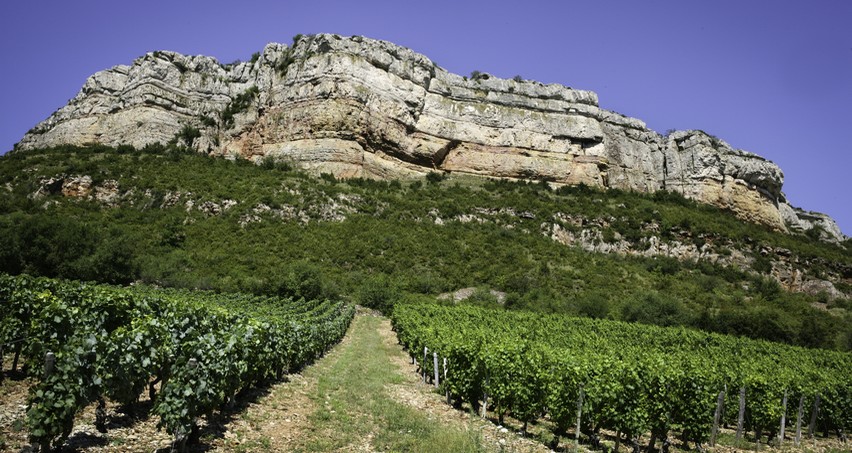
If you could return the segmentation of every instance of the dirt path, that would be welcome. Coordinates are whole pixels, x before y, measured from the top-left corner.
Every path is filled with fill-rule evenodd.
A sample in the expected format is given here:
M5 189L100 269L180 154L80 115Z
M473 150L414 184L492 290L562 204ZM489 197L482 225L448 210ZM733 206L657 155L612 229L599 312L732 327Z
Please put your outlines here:
M268 395L250 407L231 424L222 441L214 443L224 451L440 451L549 451L540 444L501 430L491 423L453 409L432 387L423 383L400 346L387 318L359 313L345 339L324 358L290 382L274 386Z
M201 421L201 443L188 448L190 452L213 451L259 452L276 451L472 451L534 451L544 449L530 440L518 438L510 433L501 433L493 425L449 408L431 387L422 383L396 340L388 319L360 311L343 340L318 362L272 386L254 390L240 397L233 408ZM100 434L94 427L94 406L86 408L76 417L74 429L63 452L169 452L172 437L156 428L157 417L146 417L150 404L145 394L137 407L137 417L121 413L112 403L107 408L112 418L108 433ZM0 405L0 452L30 451L24 426L26 397L31 381L21 378L4 380Z

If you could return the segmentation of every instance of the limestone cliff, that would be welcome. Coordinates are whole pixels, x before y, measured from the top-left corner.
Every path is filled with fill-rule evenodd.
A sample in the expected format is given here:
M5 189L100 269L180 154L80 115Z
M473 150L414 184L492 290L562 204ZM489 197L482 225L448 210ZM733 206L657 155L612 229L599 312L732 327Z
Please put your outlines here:
M783 173L775 164L753 154L733 149L723 141L700 131L681 131L663 136L647 128L642 121L599 108L596 93L530 81L498 79L483 73L471 79L447 72L422 55L387 42L326 34L296 38L292 46L272 43L248 62L225 66L209 56L186 56L171 52L151 52L128 66L117 66L91 76L75 98L25 135L16 151L65 144L147 145L181 138L200 152L255 160L267 156L285 158L305 168L342 177L388 178L420 175L435 170L508 178L545 180L557 184L581 184L649 192L665 189L736 212L741 218L780 229L808 229L818 224L828 240L845 239L832 219L820 214L808 213L789 206L781 192Z

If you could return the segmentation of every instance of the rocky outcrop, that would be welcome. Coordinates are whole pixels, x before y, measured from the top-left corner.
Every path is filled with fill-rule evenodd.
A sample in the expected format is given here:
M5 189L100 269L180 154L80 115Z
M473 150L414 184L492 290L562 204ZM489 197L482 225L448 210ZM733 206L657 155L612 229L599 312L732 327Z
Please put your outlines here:
M782 288L788 291L818 295L823 294L827 299L848 298L852 296L837 289L833 282L848 282L849 268L839 263L832 263L816 258L806 259L795 256L788 249L778 248L761 250L761 255L770 257L770 270L762 274L756 270L753 252L739 247L728 239L710 235L698 238L701 245L697 245L686 231L675 233L673 237L668 239L655 235L631 242L616 232L611 239L606 238L604 232L609 225L609 221L602 219L588 219L578 216L561 215L554 218L555 222L541 224L541 233L558 243L578 247L590 252L651 258L661 256L692 262L703 261L741 269L749 269L753 272L776 280ZM810 272L812 268L832 269L819 277ZM649 231L659 231L659 225L643 225L643 229Z
M344 38L333 34L295 38L293 46L270 44L250 61L226 66L209 57L162 52L148 53L129 66L120 66L92 75L76 97L24 136L16 151L65 144L145 145L178 141L201 152L229 157L285 159L304 168L341 177L395 178L443 171L504 178L545 180L555 184L582 184L647 192L666 189L730 210L742 218L781 230L819 225L827 240L845 239L829 218L790 207L781 193L783 174L776 165L758 156L731 148L728 144L701 131L682 131L663 136L647 128L642 121L599 108L596 93L553 84L501 79L482 74L469 78L449 73L424 56L390 43L360 37Z
M507 297L507 293L491 289L483 288L468 287L449 293L442 293L437 296L437 300L450 300L454 302L458 302L466 300L474 296L490 298L500 305L504 304Z
M835 220L825 214L811 211L806 211L802 209L793 207L787 204L779 204L782 217L790 230L795 231L815 234L817 238L828 241L832 241L843 240L844 236Z

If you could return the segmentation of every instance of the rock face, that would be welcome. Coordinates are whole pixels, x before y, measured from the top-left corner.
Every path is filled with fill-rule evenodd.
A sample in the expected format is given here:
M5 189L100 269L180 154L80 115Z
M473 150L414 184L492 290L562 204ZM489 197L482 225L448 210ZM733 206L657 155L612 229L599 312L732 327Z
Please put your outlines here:
M668 190L733 211L742 218L780 230L820 228L825 240L844 240L844 236L829 217L789 207L781 191L784 175L775 164L753 154L733 149L723 141L700 131L681 131L663 136L647 128L642 121L599 108L596 93L553 84L495 78L483 73L472 79L447 72L422 55L390 43L359 37L344 38L336 35L297 36L292 46L271 43L249 62L226 66L209 57L155 51L137 59L131 66L118 66L92 75L75 98L25 135L15 150L70 144L145 145L178 140L203 153L257 160L266 157L285 159L307 169L343 177L395 178L442 171L506 178L544 180L557 184L581 184L647 192Z

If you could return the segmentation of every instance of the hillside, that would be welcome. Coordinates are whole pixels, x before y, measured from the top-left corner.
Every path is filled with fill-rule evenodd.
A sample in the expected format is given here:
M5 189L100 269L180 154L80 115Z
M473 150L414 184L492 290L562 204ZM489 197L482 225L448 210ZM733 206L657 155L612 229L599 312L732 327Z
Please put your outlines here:
M72 99L26 133L0 164L0 451L572 451L637 452L767 450L847 451L852 418L852 242L830 216L794 207L784 193L785 173L777 164L702 130L652 130L641 120L608 109L593 91L483 73L453 74L423 54L393 43L357 36L297 35L288 44L270 43L246 60L225 64L212 57L157 50L91 75ZM753 135L760 123L814 125L795 116L757 114L746 92L715 102ZM674 87L638 77L660 75L628 64L626 77L655 105ZM796 152L822 146L816 135L774 130L765 143ZM699 102L707 87L693 85L680 108L712 112ZM761 99L780 113L797 113L785 93ZM742 65L704 64L743 80ZM566 50L563 61L596 69L590 60ZM39 61L59 62L57 74L71 74L67 61L39 53ZM669 68L694 83L696 66ZM500 55L524 66L516 51L500 45ZM623 57L584 46L623 64Z
M545 183L524 183L436 173L394 181L309 176L282 160L268 158L258 162L213 158L176 147L150 146L146 148L68 147L12 153L0 159L0 254L1 271L123 283L139 281L158 285L286 295L309 298L338 295L388 311L398 300L412 300L469 287L478 288L467 302L495 306L502 304L488 290L504 291L506 308L575 314L664 325L682 325L806 346L852 350L852 257L848 243L832 244L817 240L818 232L788 234L739 220L731 213L666 192L646 194L584 186L551 188Z
M646 192L669 191L728 210L740 218L782 231L810 231L832 242L846 240L831 217L791 207L782 191L784 176L780 167L758 155L735 149L717 137L698 130L657 133L640 121L600 107L596 93L553 84L547 85L521 78L500 79L474 70L470 77L449 73L427 57L392 43L365 38L325 34L295 37L291 45L271 43L247 61L224 65L209 56L188 56L166 51L151 52L127 64L93 74L69 103L29 131L15 147L22 151L54 146L95 144L143 146L176 140L197 151L213 155L245 158L256 161L266 157L285 158L303 168L340 177L365 177L383 179L418 176L437 170L466 175L477 175Z

